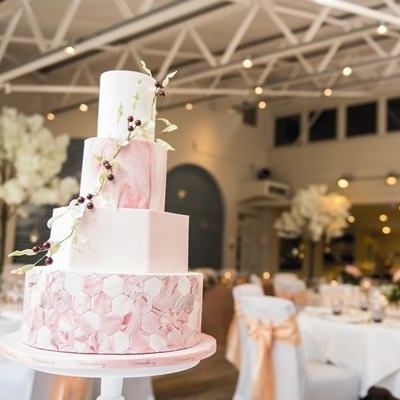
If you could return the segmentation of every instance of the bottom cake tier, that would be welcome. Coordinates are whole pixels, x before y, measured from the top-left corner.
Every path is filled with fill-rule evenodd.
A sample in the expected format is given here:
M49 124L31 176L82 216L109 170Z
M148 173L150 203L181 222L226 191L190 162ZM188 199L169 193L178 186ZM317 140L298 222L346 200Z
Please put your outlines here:
M28 345L47 350L80 353L115 354L140 354L180 350L199 344L201 329L202 293L203 276L198 273L149 273L145 274L111 273L76 270L66 270L49 267L37 267L26 274L22 329L22 341Z

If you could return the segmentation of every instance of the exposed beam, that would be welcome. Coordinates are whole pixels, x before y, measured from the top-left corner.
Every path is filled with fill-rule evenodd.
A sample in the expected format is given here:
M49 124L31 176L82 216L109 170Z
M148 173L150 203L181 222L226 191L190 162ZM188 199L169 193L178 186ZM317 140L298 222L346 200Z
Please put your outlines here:
M310 43L305 43L290 47L273 51L265 55L253 58L253 65L265 64L274 59L278 60L282 58L285 58L297 55L297 54L310 52L330 46L336 42L344 42L348 40L352 40L357 39L367 34L374 32L376 27L369 27L356 31L352 31L314 41ZM210 78L220 73L228 73L236 71L242 68L242 64L240 60L239 62L234 62L225 66L218 67L210 70L203 71L178 78L173 81L177 84L181 84L206 78Z
M297 17L313 21L318 17L318 14L304 10L286 6L275 4L275 10L279 13L283 14ZM342 28L346 28L350 25L347 21L336 18L331 16L327 16L325 21L331 25L336 26Z
M298 38L292 32L289 27L281 18L277 13L274 8L273 3L269 0L261 0L261 3L266 13L279 30L281 31L291 45L297 45L299 42Z
M385 77L389 76L393 73L396 68L398 64L398 60L396 59L395 59L387 66L383 72L383 76ZM399 56L400 54L400 40L398 40L396 44L395 44L390 52L390 56L395 57Z
M278 60L273 59L269 61L264 69L261 73L257 81L258 86L259 85L263 85L266 81L268 77L272 71L276 64L276 61Z
M369 35L365 35L364 38L364 39L371 49L374 50L375 53L381 57L387 57L387 54L385 50Z
M306 42L311 42L314 38L329 14L331 9L328 7L324 7L321 11L319 15L318 15L310 26L306 33L304 35L302 39L303 42L308 43Z
M132 10L126 1L127 0L114 0L114 2L120 14L124 19L131 18L135 15L134 14Z
M14 32L21 17L22 13L22 9L20 8L14 15L9 22L7 26L4 34L1 40L0 45L0 64L2 60L6 50L10 42L10 40Z
M367 18L381 22L384 22L396 26L400 27L400 16L398 16L377 10L363 6L357 4L353 2L342 0L306 0L318 5L330 7L334 9L346 12Z
M175 0L166 7L161 8L126 21L122 23L84 39L75 45L76 55L82 54L99 47L103 45L109 44L124 38L142 34L147 34L150 29L154 32L163 29L168 22L172 23L177 20L179 26L179 21L185 18L190 18L184 23L187 24L200 17L211 16L203 13L210 7L220 5L227 11L224 1L220 0L203 0L200 2L197 0ZM49 52L34 60L4 72L0 74L0 83L9 81L43 68L47 67L65 60L71 58L63 49ZM231 7L235 9L240 6L232 5ZM198 14L191 20L192 16Z
M217 61L216 59L209 49L204 41L199 34L195 28L190 28L189 32L193 40L208 63L211 67L216 67L217 65Z
M231 59L237 47L243 38L254 19L259 10L259 6L256 2L249 11L241 23L228 44L224 53L221 57L220 60L221 65L226 65Z
M138 12L140 14L148 12L151 8L154 2L154 0L142 0L141 4L139 5Z
M71 0L69 4L68 8L59 25L50 46L53 49L59 47L62 43L68 30L77 11L80 5L82 0Z
M7 94L14 93L56 93L85 94L98 94L99 90L98 86L75 86L53 85L23 85L7 83L3 85L3 88ZM217 89L209 88L184 88L170 87L167 92L172 95L201 95L214 95L239 96L243 96L247 97L252 94L252 91L248 89L232 88L221 88ZM265 89L263 93L267 96L276 97L286 97L290 96L299 97L322 97L323 95L320 91L304 90L275 90ZM334 92L337 97L356 97L365 96L365 91L349 91L339 90Z
M321 72L325 70L336 54L338 50L342 43L341 41L335 41L331 46L327 53L318 66L317 69L318 72Z
M44 53L47 49L47 44L42 32L40 26L34 13L31 5L29 1L30 0L22 0L23 7L30 27L33 35L35 39L40 52Z
M170 50L161 49L150 47L152 48L145 46L147 47L144 47L140 48L142 54L145 55L152 55L157 56L164 57L168 54ZM203 55L196 52L182 51L178 51L176 55L176 58L186 59L190 60L197 59L203 59Z
M393 0L384 0L386 4L389 8L390 9L395 13L400 16L400 6Z
M187 31L186 29L182 29L179 33L175 39L169 52L165 58L164 61L159 69L157 76L157 79L160 80L164 78L164 77L167 73L175 57L187 35Z

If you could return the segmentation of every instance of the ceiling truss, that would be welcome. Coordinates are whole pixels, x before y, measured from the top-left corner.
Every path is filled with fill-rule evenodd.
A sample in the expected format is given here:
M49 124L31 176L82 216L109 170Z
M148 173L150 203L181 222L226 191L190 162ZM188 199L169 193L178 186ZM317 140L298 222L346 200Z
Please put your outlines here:
M14 57L8 50L13 43L35 47L38 53L35 59L24 62L14 59L14 66L6 70L0 70L0 87L7 93L28 93L59 94L57 109L69 105L72 95L96 95L98 91L96 62L109 58L114 59L114 69L121 69L128 65L139 69L141 59L149 55L161 59L155 75L159 80L170 70L179 67L179 74L169 89L169 93L189 100L207 96L255 97L254 86L261 86L265 97L322 97L327 86L332 89L332 97L360 97L371 91L362 74L372 73L383 81L399 74L400 38L400 5L394 0L377 0L377 7L369 8L359 3L342 0L305 0L309 8L297 2L289 4L279 0L251 0L245 1L201 0L172 1L168 7L158 7L155 0L142 0L134 10L127 0L112 0L121 18L121 22L87 38L67 39L69 31L80 8L86 0L72 0L67 3L64 15L52 37L45 37L35 14L34 2L20 0L12 13L0 15L6 27L0 37L0 63ZM217 24L238 12L243 16L224 47L216 51L201 32L203 26L214 20ZM279 34L272 38L262 38L254 43L247 43L246 36L257 18L264 18L266 23L273 25ZM43 69L56 67L71 69L69 82L58 82L46 75L46 82L26 84L19 78L30 76L37 79ZM15 35L16 29L23 18L31 32L30 36ZM287 18L295 18L304 21L304 29L293 29ZM171 38L169 48L162 48L156 43L165 35ZM351 67L353 74L351 80L345 80L341 74L345 66ZM375 28L382 22L387 23L388 33L380 36ZM243 69L242 60L250 55L253 65L252 69ZM353 51L360 51L361 57L350 57ZM187 41L192 44L190 52L183 46ZM73 46L73 55L65 51L67 46ZM156 28L162 23L171 22L171 26Z

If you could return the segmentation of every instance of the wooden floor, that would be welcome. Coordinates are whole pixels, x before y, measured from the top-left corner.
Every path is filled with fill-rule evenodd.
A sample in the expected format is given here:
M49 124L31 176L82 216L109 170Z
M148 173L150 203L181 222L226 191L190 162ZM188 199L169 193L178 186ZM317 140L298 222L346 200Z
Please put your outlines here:
M202 362L196 367L190 370L153 379L153 383L156 397L157 400L232 400L233 395L237 379L237 371L224 358L224 351L221 347L214 356L209 359Z

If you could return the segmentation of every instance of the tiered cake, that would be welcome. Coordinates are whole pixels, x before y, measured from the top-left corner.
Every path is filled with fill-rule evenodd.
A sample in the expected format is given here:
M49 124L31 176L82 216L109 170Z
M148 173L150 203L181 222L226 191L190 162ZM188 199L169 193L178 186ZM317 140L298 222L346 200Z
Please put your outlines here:
M149 75L128 71L109 71L101 75L97 138L86 139L85 145L80 196L67 207L55 209L50 223L51 233L49 241L33 249L34 253L45 252L43 259L45 266L36 266L27 273L22 327L23 341L32 347L63 352L116 354L162 352L182 349L197 345L200 339L202 299L202 274L188 273L188 217L164 212L167 149L154 141L156 96L164 93L163 87Z

